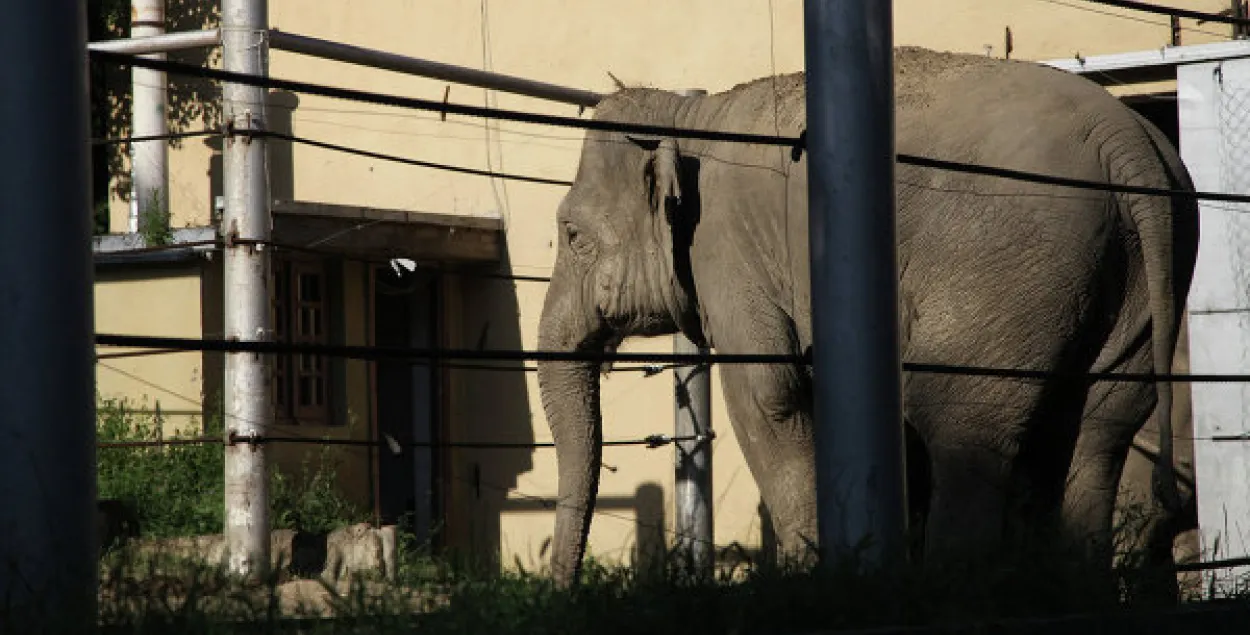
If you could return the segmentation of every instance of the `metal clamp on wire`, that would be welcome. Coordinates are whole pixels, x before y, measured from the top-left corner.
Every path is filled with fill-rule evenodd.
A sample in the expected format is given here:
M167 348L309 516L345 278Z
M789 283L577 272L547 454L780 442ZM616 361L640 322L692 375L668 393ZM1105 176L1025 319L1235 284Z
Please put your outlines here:
M648 449L655 449L667 445L672 442L672 438L664 434L653 434L646 437L644 440Z
M801 158L806 145L806 129L802 130L799 135L799 136L795 144L791 148L791 156L792 162L798 162Z
M244 443L253 446L257 446L264 442L264 437L260 435L253 433L249 435L241 435L236 432L231 430L228 436L226 444L230 446L236 445L240 443Z

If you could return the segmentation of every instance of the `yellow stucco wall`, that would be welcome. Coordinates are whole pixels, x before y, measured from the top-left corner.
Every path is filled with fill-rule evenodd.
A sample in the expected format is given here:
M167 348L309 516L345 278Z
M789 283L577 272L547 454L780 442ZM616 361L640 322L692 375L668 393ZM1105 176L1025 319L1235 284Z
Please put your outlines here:
M197 266L173 270L131 269L123 271L97 272L94 294L95 326L97 332L175 337L201 337L201 277ZM97 392L105 399L123 399L135 406L153 410L159 403L165 422L164 431L169 434L200 425L203 421L204 362L201 353L180 352L99 360L96 369ZM128 352L133 349L99 347L96 353L104 355Z
M610 72L627 83L715 91L774 72L791 72L803 67L802 0L689 0L685 1L535 0L516 2L445 0L374 0L365 8L354 3L309 3L303 0L270 0L270 25L285 31L603 92L613 90ZM520 274L546 275L554 259L554 214L564 189L428 170L273 142L270 172L274 195L312 201L503 217L507 226L507 267ZM436 162L567 179L574 174L581 139L580 131L432 114L307 96L275 95L270 114L272 126L301 136ZM1006 27L1012 30L1015 58L1035 60L1160 48L1171 40L1166 18L1071 0L895 0L895 43L977 53L1003 54ZM533 498L549 500L555 496L555 462L552 451L453 451L450 532L458 543L501 551L502 561L541 565L540 548L552 531L552 513ZM626 554L639 530L637 515L672 526L672 449L607 448L600 498L612 503L592 524L591 547L602 558ZM450 383L453 440L549 440L533 373L502 374L459 371ZM486 328L488 348L535 348L543 284L465 281L449 295L448 313L463 320L452 326L451 345L475 345ZM716 542L759 542L758 494L725 416L718 376L714 376ZM669 373L653 378L623 372L604 381L602 396L606 438L635 438L672 429L672 381ZM275 77L441 100L447 83L272 51L270 72ZM218 168L206 143L192 140L170 154L171 199L177 225L206 223L211 208L210 177ZM449 101L575 116L575 107L454 84ZM103 285L96 302L103 321L147 332L154 316L122 316L114 305L126 288ZM128 363L145 375L190 382L189 366L168 369L138 364L188 364L183 357ZM1226 39L1229 27L1183 20L1184 45ZM365 413L365 366L353 364L349 379L353 408ZM671 351L669 338L628 341L623 351ZM194 335L194 322L182 314L169 316L171 329ZM1187 2L1186 8L1215 11L1226 7L1222 0ZM124 227L124 206L114 205L113 228ZM353 343L363 338L363 321L349 326ZM481 486L470 486L477 470Z

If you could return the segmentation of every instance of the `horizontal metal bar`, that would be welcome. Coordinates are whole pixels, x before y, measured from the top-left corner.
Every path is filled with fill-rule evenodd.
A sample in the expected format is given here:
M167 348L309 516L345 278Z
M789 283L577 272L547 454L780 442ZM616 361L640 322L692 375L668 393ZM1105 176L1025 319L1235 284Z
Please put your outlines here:
M1174 47L1166 47L1130 52L1047 60L1039 63L1059 69L1079 74L1102 73L1112 73L1154 67L1169 70L1181 64L1199 63L1246 57L1250 56L1250 41L1242 40L1234 40Z
M206 30L179 32L136 38L124 38L92 42L88 44L88 49L94 51L103 51L136 55L198 48L215 47L221 44L220 29L207 29Z
M496 90L585 107L595 107L606 95L584 90L545 83L486 71L426 60L350 45L270 29L270 48L386 70Z

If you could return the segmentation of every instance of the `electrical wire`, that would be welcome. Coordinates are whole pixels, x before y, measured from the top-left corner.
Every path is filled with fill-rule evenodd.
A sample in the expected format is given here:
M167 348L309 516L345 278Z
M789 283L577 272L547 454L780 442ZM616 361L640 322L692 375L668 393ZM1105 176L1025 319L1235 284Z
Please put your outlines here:
M608 362L665 363L689 365L708 364L776 364L807 365L811 363L810 355L725 353L629 353L597 351L477 350L335 345L307 343L286 343L108 334L96 334L96 345L136 348L148 347L187 350L258 353L263 354L287 353L369 360L387 359L440 361L458 359L481 360L570 362ZM983 367L943 364L904 362L901 369L908 372L1030 380L1060 379L1077 382L1180 383L1250 383L1250 374L1201 374L1086 372Z
M1134 0L1083 0L1092 3L1173 17L1194 19L1198 21L1223 23L1242 26L1250 26L1250 19L1160 5L1151 4Z
M463 105L313 84L217 70L173 62L136 57L110 52L92 51L118 63L153 68L171 73L198 74L212 79L264 86L360 101L488 118L496 118L567 127L745 143L756 143L790 147L795 158L806 146L806 131L796 138L723 131L698 130L599 120L587 120L534 113ZM902 164L1044 184L1101 191L1231 202L1250 203L1250 195L1181 190L1109 183L1034 173L1004 168L904 154L898 154L896 158Z
M1169 28L1171 27L1170 23L1105 10L1079 4L1080 0L1074 0L1070 2L1063 0L1036 0L1036 1L1069 8L1081 11L1147 24ZM1194 33L1199 33L1215 37L1226 38L1227 34L1210 31L1201 28L1181 26L1181 30Z
M425 161L376 152L277 132L267 131L253 134L253 136L276 138L290 142L370 158L408 165L458 173L533 183L563 186L572 186L572 181L499 172Z
M488 119L502 119L534 124L644 135L661 135L714 141L765 144L796 148L797 138L710 130L683 129L654 125L578 118L461 104L378 93L209 68L165 60L152 59L112 52L92 50L91 56L125 66L134 66L164 71L171 74L190 75L207 79L316 95L347 100Z
M557 361L630 362L647 364L664 363L681 363L692 365L703 363L738 364L770 363L775 364L798 364L809 363L805 356L789 354L687 353L674 354L658 353L613 353L585 351L555 351L440 349L304 343L285 343L220 339L163 337L96 333L95 345L134 348L165 348L194 351L243 352L266 354L297 354L367 360L426 360Z
M133 136L101 138L91 138L91 145L111 145L163 140L169 140L222 135L221 131L217 129L201 129L201 130L177 132L155 135Z

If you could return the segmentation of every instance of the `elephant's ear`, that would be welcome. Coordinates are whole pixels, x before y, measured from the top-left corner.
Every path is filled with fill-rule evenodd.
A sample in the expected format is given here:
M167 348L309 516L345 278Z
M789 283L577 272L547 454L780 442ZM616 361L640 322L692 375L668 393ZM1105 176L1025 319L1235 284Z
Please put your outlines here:
M667 216L672 206L680 206L682 195L679 170L680 154L675 138L643 138L630 136L630 140L650 153L645 166L644 177L653 214L663 212Z

